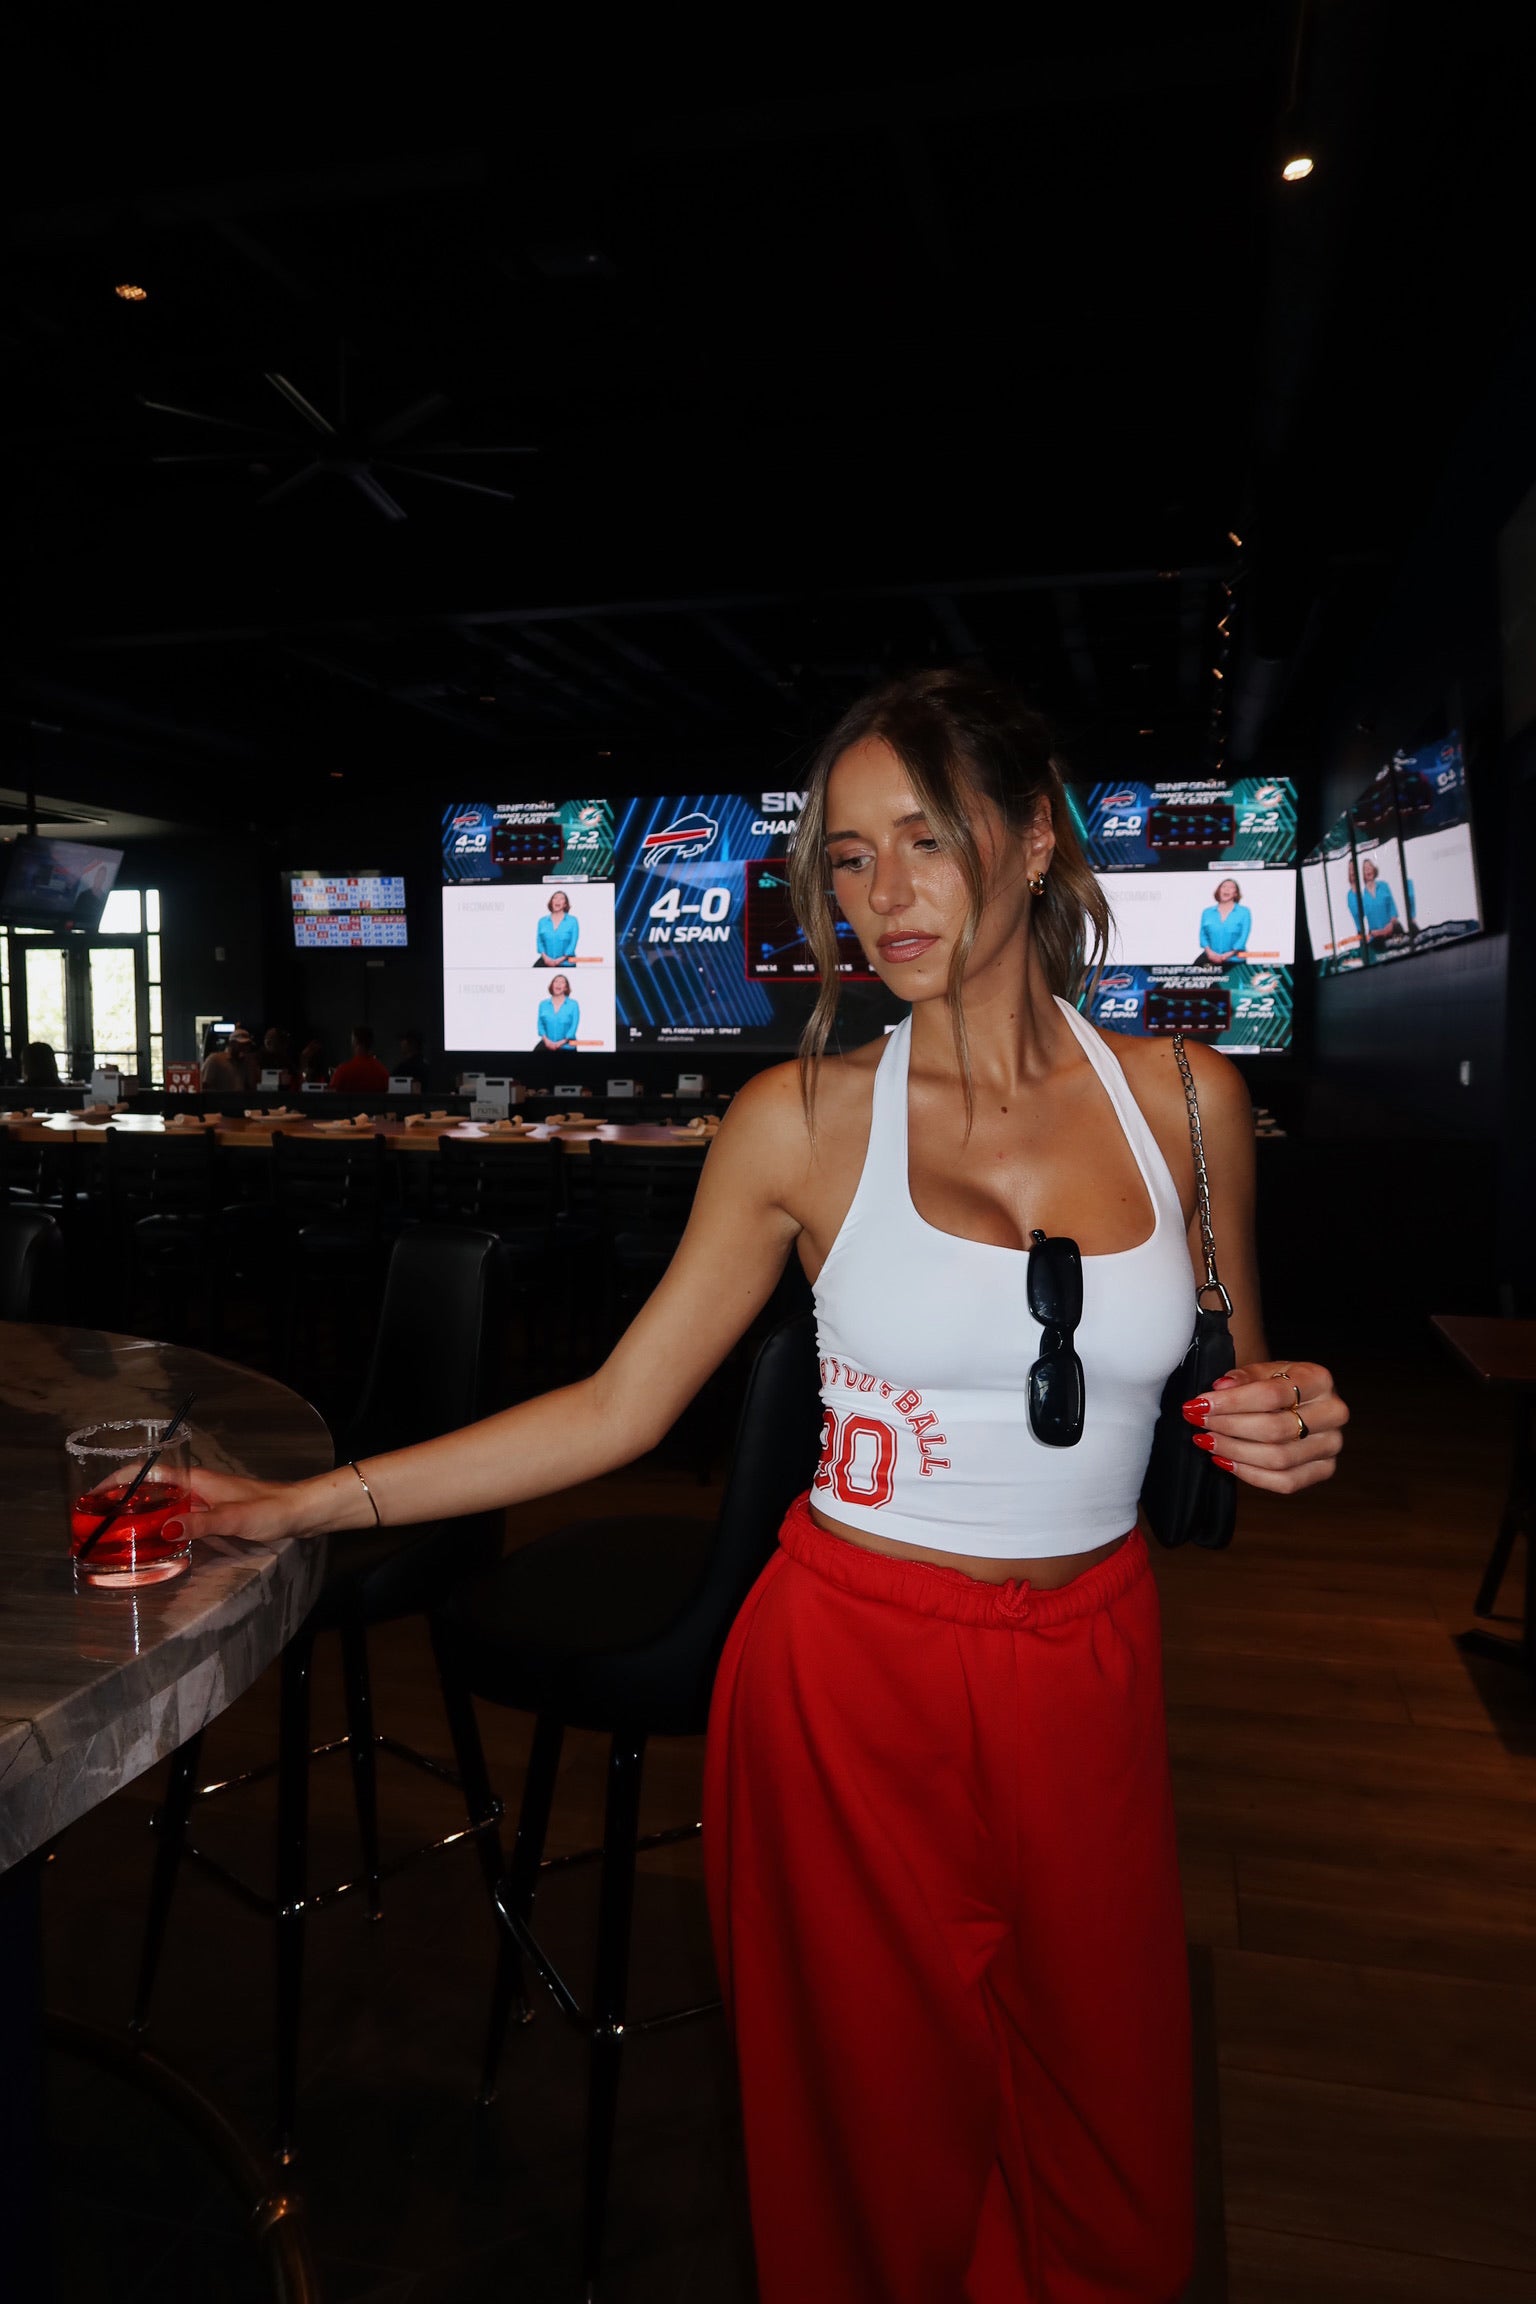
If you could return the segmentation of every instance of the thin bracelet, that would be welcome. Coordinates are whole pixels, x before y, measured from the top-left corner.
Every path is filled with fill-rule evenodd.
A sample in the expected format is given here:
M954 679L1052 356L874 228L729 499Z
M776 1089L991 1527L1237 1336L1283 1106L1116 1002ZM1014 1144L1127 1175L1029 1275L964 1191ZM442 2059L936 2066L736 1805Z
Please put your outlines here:
M357 1476L369 1501L372 1510L375 1526L382 1526L382 1521L378 1506L371 1489L356 1460L349 1460L349 1466Z

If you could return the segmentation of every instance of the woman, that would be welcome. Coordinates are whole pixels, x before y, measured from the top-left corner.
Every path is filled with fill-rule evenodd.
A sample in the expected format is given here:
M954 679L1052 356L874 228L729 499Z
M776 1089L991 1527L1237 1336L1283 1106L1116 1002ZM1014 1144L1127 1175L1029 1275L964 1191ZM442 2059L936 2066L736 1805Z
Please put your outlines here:
M22 1084L37 1087L57 1087L60 1081L56 1052L51 1044L39 1040L26 1045L22 1061Z
M537 924L536 940L538 956L534 965L549 966L570 962L575 958L579 936L579 923L571 912L569 898L563 890L556 889L550 896L544 917Z
M1349 868L1348 908L1357 930L1362 930L1368 940L1375 942L1387 941L1404 933L1391 887L1381 875L1373 858L1365 855L1360 861L1358 871L1353 860ZM1412 883L1408 882L1407 891L1410 912L1414 901Z
M569 979L561 973L551 979L548 996L540 1002L537 1013L538 1045L552 1049L574 1049L580 1021L580 1004L571 996Z
M1199 933L1201 949L1196 963L1214 963L1222 965L1246 959L1248 938L1251 932L1251 911L1242 901L1239 883L1233 878L1224 878L1217 886L1213 902L1202 910Z
M795 1251L816 1289L824 1406L822 1466L736 1623L718 1674L706 1761L706 1866L717 1950L740 2059L749 2182L763 2304L999 2304L1019 2297L1171 2304L1190 2275L1193 2230L1185 1952L1162 1716L1157 1598L1134 1513L1162 1383L1188 1343L1199 1256L1187 1107L1170 1047L1091 1030L1065 998L1108 928L1039 718L982 674L937 671L892 684L845 716L810 774L794 864L796 909L824 973L803 1064L764 1071L731 1101L673 1266L604 1366L581 1384L361 1469L386 1525L525 1500L627 1462L657 1441L768 1300ZM1187 1409L1192 1441L1253 1486L1292 1493L1330 1476L1346 1414L1325 1368L1267 1358L1254 1282L1252 1111L1235 1068L1193 1046L1215 1220L1242 1366ZM1032 1242L1068 1235L1083 1251L1081 1440L1031 1424L1030 1369L1067 1346L1029 1313ZM288 1487L197 1474L211 1529L253 1539L369 1525L374 1507L354 1467ZM838 990L834 901L910 1017L881 1044L826 1056Z

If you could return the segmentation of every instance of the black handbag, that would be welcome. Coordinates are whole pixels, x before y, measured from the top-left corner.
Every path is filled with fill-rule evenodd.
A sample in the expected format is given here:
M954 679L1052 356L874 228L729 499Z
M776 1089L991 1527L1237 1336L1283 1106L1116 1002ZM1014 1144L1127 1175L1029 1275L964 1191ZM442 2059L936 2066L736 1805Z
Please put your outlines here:
M1208 1549L1222 1549L1231 1543L1235 1525L1237 1480L1214 1463L1209 1452L1194 1446L1192 1429L1182 1412L1184 1402L1209 1392L1216 1379L1233 1369L1236 1355L1229 1327L1232 1304L1218 1276L1210 1212L1208 1180L1197 1095L1180 1034L1172 1042L1187 1101L1205 1274L1195 1292L1196 1318L1190 1347L1165 1384L1140 1500L1145 1523L1158 1544L1170 1549L1191 1542Z

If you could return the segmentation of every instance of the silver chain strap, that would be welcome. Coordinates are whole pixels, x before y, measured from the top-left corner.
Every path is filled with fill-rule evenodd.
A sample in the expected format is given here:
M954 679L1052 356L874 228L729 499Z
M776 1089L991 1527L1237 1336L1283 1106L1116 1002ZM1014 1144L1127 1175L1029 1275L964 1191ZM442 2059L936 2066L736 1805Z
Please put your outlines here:
M1231 1314L1231 1302L1217 1272L1216 1254L1210 1209L1209 1182L1198 1099L1182 1036L1176 1033L1172 1038L1172 1046L1183 1084L1187 1108L1197 1193L1197 1203L1206 1279L1197 1291L1197 1302L1209 1290L1220 1298L1222 1310Z

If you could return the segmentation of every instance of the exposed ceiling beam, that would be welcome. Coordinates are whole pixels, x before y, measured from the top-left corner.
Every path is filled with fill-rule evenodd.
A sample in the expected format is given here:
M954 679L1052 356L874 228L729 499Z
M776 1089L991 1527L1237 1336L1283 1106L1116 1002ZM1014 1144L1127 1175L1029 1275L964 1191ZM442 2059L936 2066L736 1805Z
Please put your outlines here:
M594 652L573 648L568 641L537 626L523 626L519 634L523 644L540 649L583 681L597 686L630 711L638 709L641 714L654 714L659 708L654 697L646 694L632 682L597 660Z
M472 713L441 703L417 688L390 683L313 648L290 643L284 643L284 653L338 681L368 691L384 702L404 706L449 724L483 743L500 746L502 738L499 732L476 718Z
M726 718L725 709L713 698L667 667L642 646L625 635L615 632L597 614L582 619L581 628L633 666L681 697L696 709L714 718Z
M781 697L793 685L790 680L776 671L743 636L718 615L705 611L694 615L693 622L733 659Z
M663 118L632 133L629 148L640 153L709 150L831 136L839 138L916 123L974 120L1074 102L1099 103L1119 97L1142 100L1154 92L1178 87L1223 84L1257 77L1267 68L1267 47L1260 28L1248 36L1108 51L1093 47L1067 57L1035 59L1019 69L790 98L765 104Z
M633 620L783 608L826 607L894 599L928 599L937 595L975 598L1026 593L1159 586L1184 580L1218 580L1230 572L1224 563L1197 564L1176 568L1136 567L977 578L951 578L821 591L760 592L473 609L428 610L413 615L209 628L183 628L154 632L120 632L83 637L70 644L77 651L246 643L302 636L349 636L369 638L431 626L493 627L568 622L593 630L610 618ZM606 643L644 669L657 670L654 660L632 654L610 631Z
M482 184L490 176L487 157L476 149L438 155L374 163L356 163L325 171L306 171L80 203L17 217L8 228L13 245L23 246L120 232L126 219L155 226L197 222L215 225L232 218L343 206L425 191L450 191Z

